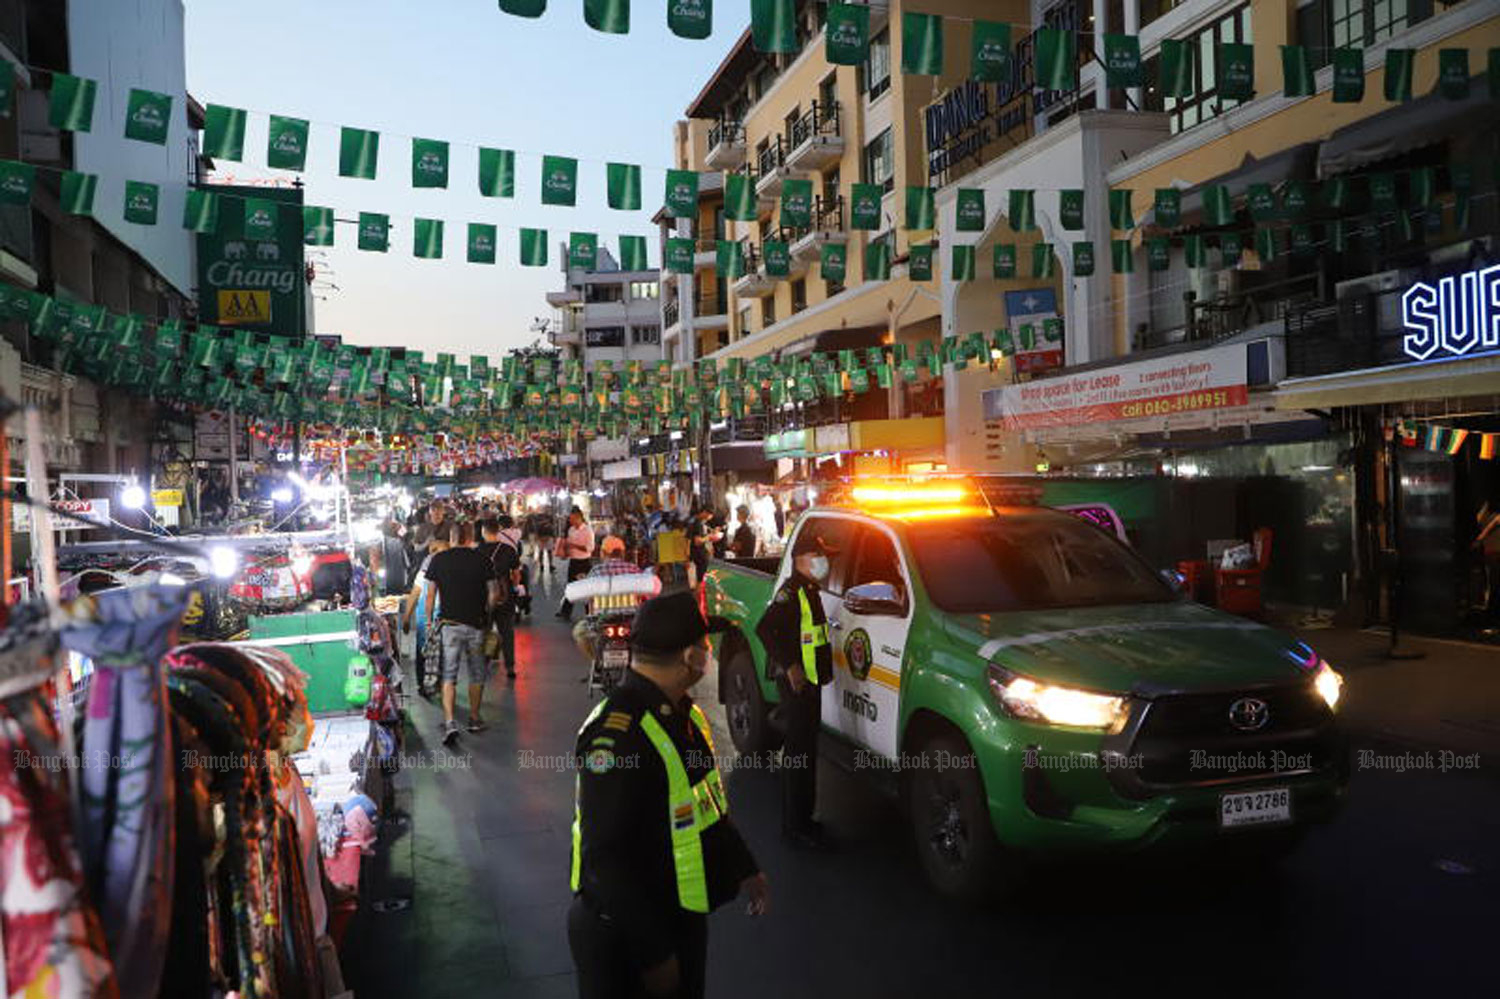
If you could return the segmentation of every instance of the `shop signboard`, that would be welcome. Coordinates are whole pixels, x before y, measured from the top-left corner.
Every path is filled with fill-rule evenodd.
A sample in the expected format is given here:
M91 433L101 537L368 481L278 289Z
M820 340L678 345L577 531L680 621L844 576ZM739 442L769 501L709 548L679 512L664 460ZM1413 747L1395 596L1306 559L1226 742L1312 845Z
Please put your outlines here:
M102 498L90 499L66 499L53 501L51 505L55 510L88 520L98 527L105 527L110 525L110 500ZM17 532L29 532L31 525L31 507L21 503L14 503L12 507L12 531ZM65 531L95 529L70 518L54 517L52 522L55 529Z
M252 198L279 203L272 238L246 236L244 211L221 211L216 230L197 236L199 317L202 323L284 335L302 335L306 329L302 206L302 192L297 189L216 185L209 189L233 198Z
M1461 356L1500 349L1500 264L1440 278L1435 285L1419 281L1402 294L1403 350L1411 359L1420 360L1449 356Z
M768 435L764 438L764 451L767 458L799 458L808 456L807 443L808 432L802 428Z
M601 475L604 481L618 481L639 478L642 474L642 463L640 458L630 458L605 464L601 468Z
M1057 311L1056 294L1053 288L1036 288L1005 292L1007 320L1012 340L1016 345L1015 364L1019 373L1037 373L1062 366L1064 361L1063 322Z
M184 494L182 489L162 489L151 492L152 506L157 509L182 507L184 500Z
M1174 415L1243 406L1249 402L1245 345L1233 345L1044 379L988 390L984 396L985 419L1001 421L1006 430L1016 431L1126 420L1169 418Z

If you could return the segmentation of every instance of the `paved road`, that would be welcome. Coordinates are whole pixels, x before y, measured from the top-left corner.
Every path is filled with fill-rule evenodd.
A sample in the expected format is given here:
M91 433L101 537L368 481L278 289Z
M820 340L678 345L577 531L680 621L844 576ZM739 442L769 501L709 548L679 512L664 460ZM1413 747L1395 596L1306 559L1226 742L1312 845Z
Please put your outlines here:
M1078 864L1035 880L1019 897L979 910L958 908L934 896L922 881L895 803L842 771L820 772L824 815L843 848L830 858L787 851L777 838L779 802L774 774L740 770L729 777L734 813L772 882L774 913L753 921L735 905L712 919L709 994L718 997L896 997L949 986L970 994L1079 995L1191 986L1200 993L1256 996L1328 994L1481 994L1493 988L1495 931L1500 924L1500 776L1493 771L1448 774L1357 771L1350 806L1337 822L1316 832L1296 857L1270 876L1174 862ZM425 766L410 766L395 782L410 819L385 830L382 856L366 870L366 901L351 930L349 982L364 997L557 997L575 994L564 928L572 775L525 759L568 753L587 704L576 654L539 596L539 617L520 629L521 678L490 689L492 730L464 740L453 757L437 752L436 708L417 701L407 754ZM369 902L397 899L396 912L374 912Z

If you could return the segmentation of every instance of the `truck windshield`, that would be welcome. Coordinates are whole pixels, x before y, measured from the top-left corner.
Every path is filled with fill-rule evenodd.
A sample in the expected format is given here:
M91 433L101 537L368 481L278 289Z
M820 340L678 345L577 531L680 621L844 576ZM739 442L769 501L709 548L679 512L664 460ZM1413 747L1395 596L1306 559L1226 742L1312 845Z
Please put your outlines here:
M1159 602L1175 599L1174 593L1154 571L1131 550L1096 527L1071 516L1053 511L1039 510L980 520L936 521L912 526L911 539L920 573L931 600L949 613L983 613Z

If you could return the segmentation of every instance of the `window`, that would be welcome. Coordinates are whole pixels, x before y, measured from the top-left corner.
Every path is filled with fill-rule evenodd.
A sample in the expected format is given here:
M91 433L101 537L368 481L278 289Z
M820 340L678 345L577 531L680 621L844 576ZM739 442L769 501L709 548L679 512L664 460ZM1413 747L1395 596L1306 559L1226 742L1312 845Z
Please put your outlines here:
M661 331L659 325L645 325L632 327L632 344L656 344L660 342Z
M800 116L800 106L794 106L784 119L784 133L789 144L794 143L793 139Z
M657 299L659 295L659 283L647 281L643 282L630 282L630 296L632 300L644 300Z
M591 283L584 285L584 298L586 303L603 303L622 302L624 298L624 289L622 285L615 283Z
M795 314L806 308L806 279L798 278L791 281L791 314Z
M1332 46L1337 47L1358 47L1371 46L1390 38L1407 27L1432 16L1432 0L1332 0L1328 5L1331 26Z
M839 168L835 166L822 176L822 197L825 205L831 205L838 199L841 179L841 173ZM842 224L837 227L842 229Z
M1145 97L1146 109L1168 112L1171 132L1175 134L1214 118L1223 112L1239 105L1241 101L1218 97L1217 89L1217 45L1225 43L1251 43L1251 12L1248 4L1239 7L1184 39L1194 50L1194 78L1192 95L1184 98L1164 97L1155 86L1148 87ZM1154 55L1146 61L1145 74L1147 80L1158 79L1159 55Z
M893 137L891 129L888 128L865 147L862 164L862 170L865 183L880 184L885 192L892 191L894 183L894 160Z
M831 73L819 84L819 94L818 99L820 108L826 112L834 108L837 102L837 80L836 73Z
M793 552L794 556L818 548L817 542L820 538L829 553L830 571L822 589L833 596L842 596L845 584L844 580L853 554L853 536L857 524L853 520L813 515L805 515L797 530Z
M585 345L589 347L624 347L624 326L609 326L607 327L590 327L585 332Z
M888 29L880 32L870 40L867 60L860 68L860 88L872 101L887 91L890 86L890 41Z
M899 556L891 539L883 532L875 528L860 527L854 570L846 574L845 588L871 583L885 583L894 586L904 594L906 589Z
M751 331L751 325L750 316L751 310L749 304L742 306L739 310L739 318L738 329L741 336L748 335Z
M776 322L775 296L774 292L761 299L761 321L762 329L768 327Z

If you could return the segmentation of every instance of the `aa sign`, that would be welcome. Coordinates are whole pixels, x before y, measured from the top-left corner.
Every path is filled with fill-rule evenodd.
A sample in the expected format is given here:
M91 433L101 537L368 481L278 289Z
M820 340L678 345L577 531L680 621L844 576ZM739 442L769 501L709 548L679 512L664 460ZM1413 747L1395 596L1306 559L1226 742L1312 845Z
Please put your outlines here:
M239 289L239 290L218 290L218 322L225 325L240 324L262 324L269 323L271 319L271 300L269 291Z

